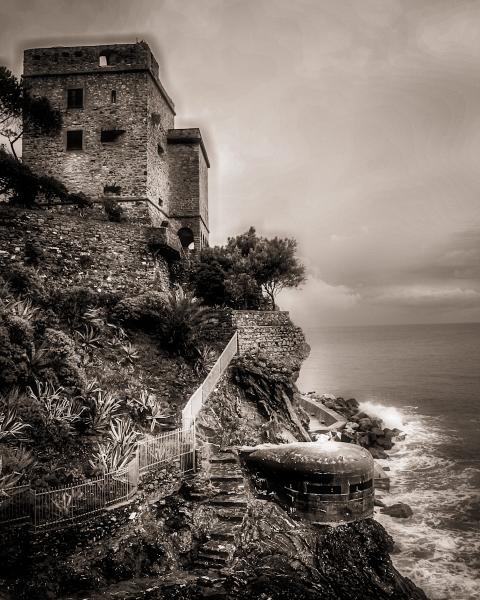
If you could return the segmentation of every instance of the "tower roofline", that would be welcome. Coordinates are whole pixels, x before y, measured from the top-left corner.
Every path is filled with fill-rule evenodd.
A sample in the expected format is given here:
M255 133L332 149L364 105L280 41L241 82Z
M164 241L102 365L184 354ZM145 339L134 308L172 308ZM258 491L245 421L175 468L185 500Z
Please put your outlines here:
M190 128L180 129L174 128L176 129L169 129L167 133L167 140L169 144L199 144L206 162L207 167L210 168L210 164L208 156L201 133L199 128Z
M175 116L175 110L174 103L167 93L159 78L159 66L147 43L141 42L122 44L110 44L71 46L59 46L40 48L32 48L24 50L24 79L39 77L59 77L67 75L93 75L113 73L129 73L148 72L166 102ZM108 57L107 64L100 64L100 56Z

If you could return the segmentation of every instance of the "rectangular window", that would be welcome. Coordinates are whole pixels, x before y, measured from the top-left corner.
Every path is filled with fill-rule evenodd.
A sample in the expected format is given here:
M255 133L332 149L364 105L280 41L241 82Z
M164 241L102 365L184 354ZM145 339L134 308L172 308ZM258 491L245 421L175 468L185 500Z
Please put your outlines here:
M83 92L84 92L83 88L77 88L73 89L67 89L67 108L82 109L84 106L84 96Z
M116 103L117 99L117 94L116 90L112 90L111 93L111 103Z
M104 143L114 143L118 141L119 139L125 132L124 130L102 130L101 133L101 142Z
M66 150L83 150L83 130L71 130L67 131L66 142Z

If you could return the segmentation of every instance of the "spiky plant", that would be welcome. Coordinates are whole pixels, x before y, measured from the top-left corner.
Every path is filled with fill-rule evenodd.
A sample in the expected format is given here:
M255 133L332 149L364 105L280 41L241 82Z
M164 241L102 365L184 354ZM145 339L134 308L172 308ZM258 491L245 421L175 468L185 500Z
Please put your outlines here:
M114 419L111 423L108 438L101 443L97 443L97 448L92 458L89 462L93 469L104 473L113 472L125 468L133 458L136 451L138 434L133 428L131 422L123 419Z
M48 366L50 361L50 349L42 344L37 348L32 342L30 349L26 352L28 369L31 376L35 378L39 375L41 370Z
M88 402L91 416L89 425L92 432L97 435L105 434L109 428L113 417L120 410L121 404L121 400L116 397L113 393L97 389L96 392L91 395Z
M38 308L33 307L32 302L28 299L26 300L19 300L11 302L7 305L8 308L14 315L27 321L32 321L38 311Z
M127 342L129 343L123 344L120 346L123 351L125 355L122 362L132 365L134 364L135 360L139 358L139 353L131 343L132 342Z
M194 369L197 375L206 375L211 369L214 365L217 359L217 355L214 349L210 346L206 344L202 344L197 347L197 358L194 364Z
M15 449L9 460L10 464L7 473L3 458L0 454L0 506L3 498L12 496L15 492L15 488L20 482L24 475L25 471L33 461L31 454L21 447Z
M74 334L80 345L84 350L89 351L97 348L101 346L101 337L97 333L93 327L89 325L85 325L83 330L76 330Z
M147 390L142 390L139 396L132 396L127 399L127 406L135 413L139 413L150 421L150 430L153 432L158 423L165 419L166 416L155 396Z
M162 345L173 353L190 358L196 354L196 350L207 327L209 310L208 308L200 305L195 297L191 294L185 293L183 289L179 287L176 291L170 293L164 306L161 319L158 325L158 332L162 341Z
M4 412L0 411L0 442L24 441L28 438L25 435L26 431L30 426L22 422L17 416L15 407L9 406Z
M39 403L44 408L43 418L45 425L58 424L66 424L69 428L73 427L75 423L79 421L81 416L85 409L85 407L80 406L76 400L69 400L64 394L64 390L61 386L57 388L49 382L43 383L36 379L36 390L31 387L27 388L28 393L32 399Z

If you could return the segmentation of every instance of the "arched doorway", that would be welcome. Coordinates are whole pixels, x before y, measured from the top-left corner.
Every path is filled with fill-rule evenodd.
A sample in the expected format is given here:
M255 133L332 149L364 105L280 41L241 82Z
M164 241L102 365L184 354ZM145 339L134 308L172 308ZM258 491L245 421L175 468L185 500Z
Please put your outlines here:
M186 227L182 227L177 234L180 240L183 250L194 250L194 236L193 232L190 228Z

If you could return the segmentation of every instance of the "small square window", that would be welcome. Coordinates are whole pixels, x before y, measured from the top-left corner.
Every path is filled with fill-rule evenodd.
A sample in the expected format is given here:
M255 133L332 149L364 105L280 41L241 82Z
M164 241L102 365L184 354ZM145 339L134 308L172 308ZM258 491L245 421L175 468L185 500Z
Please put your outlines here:
M99 56L99 65L100 67L104 67L108 66L108 58L105 54Z
M66 150L83 150L83 130L71 130L67 131L66 144Z
M120 138L125 132L124 130L102 130L101 133L101 142L104 143L113 143L118 142Z
M117 94L116 90L112 90L111 93L111 103L116 103L117 101Z
M84 92L83 88L77 88L73 89L67 89L67 108L80 109L84 107L84 96L83 92Z

